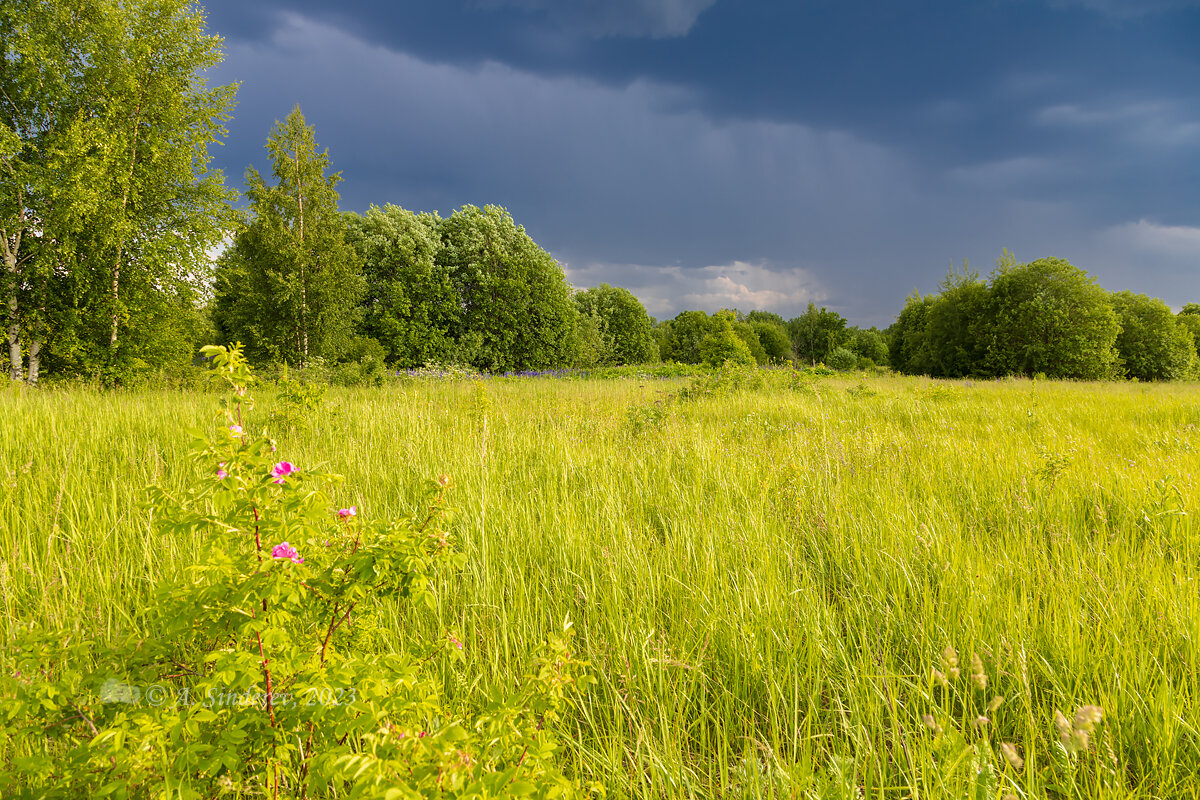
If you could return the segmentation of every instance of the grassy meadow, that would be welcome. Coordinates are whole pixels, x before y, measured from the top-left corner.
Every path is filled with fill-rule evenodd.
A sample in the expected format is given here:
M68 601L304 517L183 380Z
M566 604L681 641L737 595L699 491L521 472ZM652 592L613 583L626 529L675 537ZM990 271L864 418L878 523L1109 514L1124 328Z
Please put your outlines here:
M941 382L899 377L808 378L772 371L762 386L684 393L688 380L411 380L374 388L332 390L306 424L278 433L281 455L303 468L322 465L347 477L339 502L368 517L406 513L424 481L442 472L454 479L455 534L469 565L441 582L436 610L408 622L428 632L459 630L467 652L466 666L442 665L446 691L465 706L516 681L532 653L569 618L598 683L576 700L562 756L570 774L607 783L609 797L969 797L1200 797L1200 526L1200 396L1195 385L1029 381ZM0 605L6 638L28 619L60 626L64 636L102 636L138 626L153 582L195 561L203 541L161 537L142 504L144 485L184 486L192 479L185 428L217 422L215 395L164 391L112 393L54 389L3 394L0 421ZM1104 709L1085 746L1069 753L1055 727L1056 709L1070 720L1086 704ZM385 649L406 627L384 606L363 623ZM270 389L262 389L247 427L260 428L275 407Z

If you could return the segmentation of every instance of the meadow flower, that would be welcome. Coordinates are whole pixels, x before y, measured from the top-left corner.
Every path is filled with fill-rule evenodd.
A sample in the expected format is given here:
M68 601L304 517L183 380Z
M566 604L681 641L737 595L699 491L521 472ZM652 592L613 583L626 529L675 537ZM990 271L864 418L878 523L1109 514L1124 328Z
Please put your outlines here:
M273 548L271 554L273 559L288 560L298 564L304 564L304 559L298 553L288 542L284 541Z
M216 477L222 480L228 476L228 474L224 468L227 462L220 462L216 473Z
M350 506L352 507L339 509L336 513L340 518L345 519L355 517L357 513L356 506Z
M289 462L284 461L276 464L273 468L271 474L275 479L273 482L277 484L282 484L285 477L291 474L295 471L294 465Z
M228 429L231 435L235 437L243 435L243 430L241 426L234 424L235 425L230 425Z
M462 642L455 637L451 632L447 632L447 637L450 642L460 651L464 649Z
M438 476L436 481L438 485L443 488L448 488L451 484L451 479L449 475L443 473Z

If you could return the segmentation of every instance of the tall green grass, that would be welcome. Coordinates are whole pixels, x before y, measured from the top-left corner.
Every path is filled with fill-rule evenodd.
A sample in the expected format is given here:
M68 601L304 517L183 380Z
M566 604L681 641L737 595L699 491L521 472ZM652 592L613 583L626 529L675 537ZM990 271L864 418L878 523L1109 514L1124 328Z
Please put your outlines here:
M417 381L380 388L335 391L303 427L280 435L281 455L303 467L320 464L348 478L338 502L374 516L405 513L424 480L443 471L454 478L459 542L470 558L466 571L445 578L436 610L417 620L378 609L380 645L418 628L462 631L468 668L445 667L446 690L465 705L514 682L545 636L569 618L600 683L578 699L564 755L573 773L606 781L611 795L657 797L794 796L843 783L873 797L978 796L1179 797L1200 795L1200 586L1200 492L1200 400L1194 386L1013 381L970 384L894 378L784 382L679 401L668 398L684 381L622 380ZM200 393L16 392L0 399L0 597L6 637L30 619L60 626L66 636L101 636L138 626L152 582L191 563L204 542L163 539L140 503L145 484L185 485L186 427L216 420L216 399ZM1099 704L1106 715L1087 752L1071 757L1058 747L1052 716ZM946 690L931 678L947 645L958 650L964 674ZM1021 771L1005 765L995 746L1016 742L1025 761ZM971 653L979 653L989 680L985 691L968 681ZM263 424L273 405L266 391L248 426ZM921 719L928 713L946 731L939 740ZM995 694L1006 699L993 713L985 708Z

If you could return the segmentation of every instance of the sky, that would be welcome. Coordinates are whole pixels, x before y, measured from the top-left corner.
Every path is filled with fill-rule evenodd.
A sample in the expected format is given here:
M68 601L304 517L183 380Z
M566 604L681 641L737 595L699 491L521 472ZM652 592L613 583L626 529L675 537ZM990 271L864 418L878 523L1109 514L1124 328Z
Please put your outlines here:
M1128 289L1179 305L1200 300L1200 0L341 0L207 0L209 29L225 38L226 59L209 80L239 83L238 107L213 161L240 188L247 165L270 172L264 144L272 126L298 104L341 177L342 208L357 211L389 203L445 216L464 205L500 204L559 262L578 289L605 283L629 288L659 320L687 309L766 309L790 319L814 301L865 327L890 325L911 292L932 293L951 267L989 273L1007 248L1021 263L1048 256L1066 258L1113 291Z

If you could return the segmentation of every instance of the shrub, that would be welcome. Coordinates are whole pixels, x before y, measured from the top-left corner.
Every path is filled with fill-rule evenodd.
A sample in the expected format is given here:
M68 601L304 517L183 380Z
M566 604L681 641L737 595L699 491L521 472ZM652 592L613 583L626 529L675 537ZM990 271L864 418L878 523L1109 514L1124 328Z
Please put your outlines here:
M843 347L838 347L830 352L827 359L827 366L839 371L848 371L854 369L858 362L857 356L851 351Z

